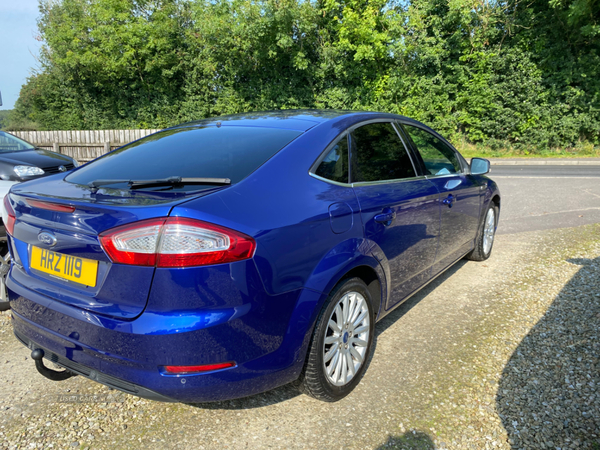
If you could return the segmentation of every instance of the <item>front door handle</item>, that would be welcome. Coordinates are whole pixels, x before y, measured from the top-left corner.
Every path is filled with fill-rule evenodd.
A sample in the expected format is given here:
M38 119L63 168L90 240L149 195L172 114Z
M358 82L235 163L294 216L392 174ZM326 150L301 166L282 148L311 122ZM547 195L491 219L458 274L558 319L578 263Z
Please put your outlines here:
M442 203L450 208L451 208L454 201L456 201L456 198L451 194L449 194L448 197L442 200Z
M395 218L396 217L396 213L389 208L387 208L382 211L382 213L375 216L374 219L375 222L383 224L387 226L389 226Z

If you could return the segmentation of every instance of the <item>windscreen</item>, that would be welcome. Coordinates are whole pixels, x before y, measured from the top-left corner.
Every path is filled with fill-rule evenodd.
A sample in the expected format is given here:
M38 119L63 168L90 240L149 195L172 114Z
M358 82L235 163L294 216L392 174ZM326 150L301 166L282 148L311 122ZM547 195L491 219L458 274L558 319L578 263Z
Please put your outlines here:
M0 153L13 152L15 151L30 150L34 149L34 146L10 134L0 131Z
M84 185L97 180L143 180L162 179L170 177L197 178L229 178L232 184L239 182L255 170L286 145L302 133L298 131L272 128L229 126L207 126L172 129L154 134L109 153L82 167L66 177L66 181ZM173 189L180 190L196 190L198 186L183 186Z

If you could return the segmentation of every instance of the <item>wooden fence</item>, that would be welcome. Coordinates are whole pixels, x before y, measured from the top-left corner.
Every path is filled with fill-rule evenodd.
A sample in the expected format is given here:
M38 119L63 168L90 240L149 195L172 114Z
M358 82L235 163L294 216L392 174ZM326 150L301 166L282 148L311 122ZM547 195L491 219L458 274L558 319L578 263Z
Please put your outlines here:
M111 150L158 131L157 129L146 129L142 130L82 130L60 131L15 131L11 133L41 148L47 149L70 156L81 162L85 162L94 159Z

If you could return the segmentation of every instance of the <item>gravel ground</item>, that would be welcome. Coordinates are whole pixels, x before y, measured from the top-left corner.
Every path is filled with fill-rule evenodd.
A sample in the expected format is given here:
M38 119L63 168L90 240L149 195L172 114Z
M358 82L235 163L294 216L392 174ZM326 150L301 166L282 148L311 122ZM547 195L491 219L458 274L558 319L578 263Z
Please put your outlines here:
M13 338L8 313L0 314L0 448L234 448L479 449L600 448L599 354L600 298L600 224L583 227L499 236L491 259L483 263L461 262L378 324L375 354L365 377L352 395L334 404L321 403L299 394L289 386L246 399L198 405L156 403L121 394L79 377L56 383L37 375L27 350Z

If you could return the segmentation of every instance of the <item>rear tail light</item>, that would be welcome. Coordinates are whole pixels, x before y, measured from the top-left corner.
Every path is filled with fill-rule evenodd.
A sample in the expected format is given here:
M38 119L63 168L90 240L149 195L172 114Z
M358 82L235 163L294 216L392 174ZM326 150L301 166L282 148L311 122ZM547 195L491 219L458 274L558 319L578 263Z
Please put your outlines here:
M160 233L166 219L162 218L142 221L112 229L100 234L100 240L104 249L113 262L117 262L123 264L149 266L156 266L157 246Z
M15 212L10 203L8 193L4 198L4 207L2 213L2 219L5 226L6 231L11 235L13 235L16 218Z
M247 259L253 257L256 246L254 238L227 228L192 219L173 217L146 220L108 230L100 235L100 240L104 249L113 262L124 264L163 267L184 267L226 263Z

